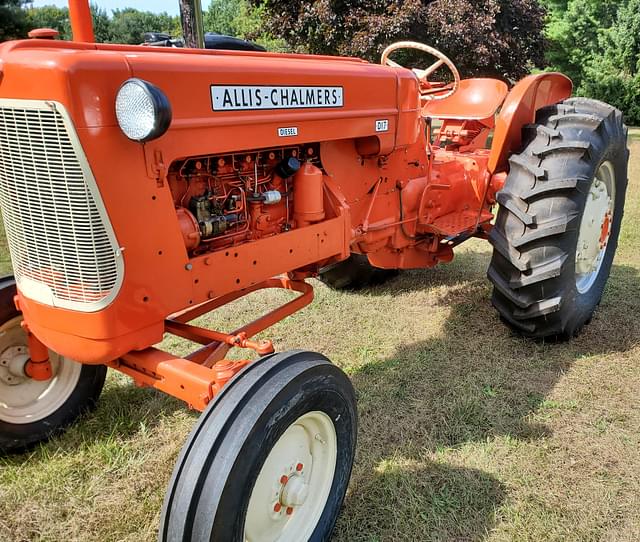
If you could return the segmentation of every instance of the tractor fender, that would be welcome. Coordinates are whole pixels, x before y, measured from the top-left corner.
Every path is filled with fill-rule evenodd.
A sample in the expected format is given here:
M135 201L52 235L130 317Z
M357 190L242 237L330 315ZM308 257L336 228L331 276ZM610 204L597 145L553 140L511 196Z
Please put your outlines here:
M488 166L489 172L493 174L500 171L506 170L509 156L513 153L519 151L522 144L522 130L524 126L535 121L536 113L540 108L557 103L572 96L573 84L569 78L560 73L551 72L531 75L523 79L515 85L506 98L497 120Z

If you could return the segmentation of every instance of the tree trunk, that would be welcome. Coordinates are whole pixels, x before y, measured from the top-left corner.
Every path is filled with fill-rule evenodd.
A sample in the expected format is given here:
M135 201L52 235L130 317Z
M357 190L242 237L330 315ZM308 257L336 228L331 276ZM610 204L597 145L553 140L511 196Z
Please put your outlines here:
M184 38L186 47L199 48L204 48L204 33L201 0L180 0L180 11Z

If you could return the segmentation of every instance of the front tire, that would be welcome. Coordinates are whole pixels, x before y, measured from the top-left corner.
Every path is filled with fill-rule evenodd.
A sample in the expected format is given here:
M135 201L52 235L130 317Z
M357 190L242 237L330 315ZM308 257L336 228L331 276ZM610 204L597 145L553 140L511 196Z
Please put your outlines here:
M107 370L105 366L82 365L49 350L50 359L54 372L54 377L47 381L36 381L27 377L21 370L28 358L27 336L21 326L22 316L14 306L13 299L16 293L16 285L13 277L0 278L0 453L16 453L24 451L39 443L47 440L71 424L82 414L94 407L103 387Z
M356 407L353 387L344 373L318 353L294 351L263 358L250 365L227 385L203 413L182 451L174 470L163 508L159 539L164 542L222 540L230 542L296 542L329 540L347 488L355 452L356 434Z
M503 190L497 195L500 208L490 238L494 251L488 275L494 286L492 301L503 319L515 330L526 336L537 338L569 338L576 335L591 318L603 294L617 246L626 195L628 158L627 133L620 111L602 102L581 98L574 98L538 111L537 125L529 127L528 142L523 152L510 158L510 171Z

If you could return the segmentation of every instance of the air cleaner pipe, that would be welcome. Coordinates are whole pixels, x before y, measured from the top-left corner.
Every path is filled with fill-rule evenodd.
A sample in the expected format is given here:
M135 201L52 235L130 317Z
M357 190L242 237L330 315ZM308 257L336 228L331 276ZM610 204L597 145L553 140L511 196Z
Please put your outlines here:
M69 13L71 22L73 41L95 43L95 38L91 12L89 4L89 0L69 0Z

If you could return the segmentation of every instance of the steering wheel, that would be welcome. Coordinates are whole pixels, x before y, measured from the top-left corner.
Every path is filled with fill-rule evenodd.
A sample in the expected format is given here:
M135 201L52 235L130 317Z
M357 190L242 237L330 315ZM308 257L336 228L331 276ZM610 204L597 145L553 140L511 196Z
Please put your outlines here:
M383 51L381 59L381 64L398 68L404 67L389 58L392 53L401 49L412 49L421 51L429 54L438 59L435 63L425 70L415 69L412 70L419 79L421 96L423 100L442 100L448 98L456 92L460 84L460 75L455 65L446 55L434 48L422 43L410 41L401 41L392 44ZM438 70L441 66L446 66L453 76L453 83L433 82L429 81L429 77Z

